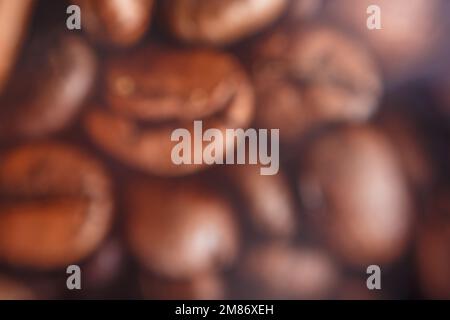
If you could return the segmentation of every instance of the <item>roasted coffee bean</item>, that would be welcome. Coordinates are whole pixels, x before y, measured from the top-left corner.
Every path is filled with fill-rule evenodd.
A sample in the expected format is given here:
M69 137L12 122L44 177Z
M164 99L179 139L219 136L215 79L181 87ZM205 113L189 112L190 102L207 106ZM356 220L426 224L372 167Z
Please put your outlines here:
M145 34L149 27L151 20L154 0L72 0L72 3L79 5L82 13L82 21L83 27L94 40L100 43L124 47L133 45L139 41Z
M32 289L18 281L9 277L4 276L0 275L0 300L32 300L36 298L35 294Z
M26 49L26 53L5 90L4 95L0 97L0 137L19 136L33 137L47 134L62 129L70 123L80 109L92 86L96 72L96 60L92 51L80 37L69 35L38 35Z
M212 273L201 274L189 279L177 280L171 280L155 277L143 272L140 277L140 284L144 298L147 299L182 300L217 300L225 298L225 287L223 279L216 274Z
M84 258L96 248L109 230L112 220L112 202L108 176L97 162L76 148L49 142L22 146L5 153L0 159L0 260L14 266L47 269L67 266Z
M33 6L34 0L22 0L18 1L0 0L0 82L0 94L13 68L25 35L28 25Z
M250 298L269 299L313 299L326 298L331 292L336 284L338 277L338 268L326 253L310 248L298 248L291 246L278 243L273 243L268 245L262 245L252 250L244 260L243 275L243 281L249 281L249 287L252 292Z
M283 28L273 32L255 46L253 57L253 75L255 81L258 107L256 115L256 123L263 128L280 128L280 140L286 143L291 143L308 131L328 123L340 121L359 122L367 120L376 110L382 89L380 75L370 56L365 49L344 34L325 26L309 26L301 29L295 28Z
M301 199L316 226L316 230L323 235L329 245L345 262L357 266L380 265L392 262L401 256L409 242L413 217L407 184L394 149L380 132L368 126L347 126L330 131L317 138L308 150L304 151L299 186Z
M238 246L238 232L233 215L233 210L224 198L200 182L183 180L184 181L134 182L127 187L126 212L126 233L132 251L142 266L156 274L174 279L191 278L203 272L212 271L228 265L233 261L236 255Z
M250 219L254 227L263 234L278 237L289 237L293 235L298 231L297 213L294 203L293 196L286 180L286 177L282 174L267 176L260 175L259 167L248 165L246 166L236 166L230 167L227 173L232 180L234 187L239 193L250 215Z
M236 41L255 33L273 22L283 13L287 6L288 0L167 0L162 2L164 17L164 21L172 33L180 39L187 42L201 43L217 45L225 45Z
M172 149L178 142L171 142L171 134L177 128L187 128L194 137L193 120L203 120L203 128L217 128L224 134L226 129L246 127L252 119L254 106L252 87L237 61L230 55L202 49L176 51L172 49L156 47L149 47L135 52L110 59L107 63L105 78L105 97L106 105L101 108L92 108L85 121L86 127L94 142L117 158L128 164L158 175L180 175L200 170L203 165L175 165L171 158ZM230 139L224 146L224 153L233 151L235 143Z
M450 241L450 192L448 191L440 191L432 200L430 205L424 222L420 226L417 248L417 259L419 276L422 292L426 298L439 299L450 299L450 279L448 273L450 269L450 255L448 245Z
M443 22L446 18L440 16L442 0L338 0L328 2L325 10L331 18L356 34L376 51L389 80L409 79L417 71L417 67L421 61L430 56L439 44L439 41L444 41L443 28ZM370 5L378 5L381 10L381 30L372 30L367 27L367 20L369 16L365 13Z
M419 124L411 117L404 113L409 109L405 107L396 109L392 108L387 108L379 114L378 127L383 130L387 137L393 144L402 163L402 167L412 187L418 191L426 191L432 186L435 179L435 174L432 159L426 147L426 140L423 134L423 130L419 129Z

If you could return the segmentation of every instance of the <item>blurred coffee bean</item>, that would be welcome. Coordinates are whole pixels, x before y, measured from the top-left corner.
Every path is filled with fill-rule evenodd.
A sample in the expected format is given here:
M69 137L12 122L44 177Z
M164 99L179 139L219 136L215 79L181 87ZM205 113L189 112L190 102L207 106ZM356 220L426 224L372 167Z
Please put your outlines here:
M203 273L188 279L178 280L172 280L160 278L149 275L145 272L142 272L140 278L140 284L144 299L173 300L219 300L225 298L225 293L224 282L219 275L212 273Z
M20 282L8 277L0 275L0 300L32 300L36 298L36 297L32 289Z
M19 135L29 137L44 135L64 128L70 123L79 111L93 84L96 72L96 60L92 51L80 37L68 35L41 35L35 37L25 49L25 54L20 62L11 80L5 89L4 95L0 97L0 135L6 137Z
M252 250L244 260L243 275L243 281L249 281L248 289L252 291L250 299L319 299L327 298L335 287L338 276L338 271L336 266L330 258L323 252L310 248L298 248L291 246L277 243L273 243L268 245L262 245Z
M132 251L142 266L158 275L174 279L190 278L207 271L214 271L230 264L236 257L238 246L238 230L233 215L233 211L226 199L207 186L195 181L186 180L180 181L135 182L128 185L126 199L126 234Z
M440 191L432 200L425 220L420 226L417 247L417 259L419 276L422 292L426 298L437 299L450 299L450 279L448 274L450 269L450 254L448 245L450 242L450 191Z
M48 269L67 266L84 258L96 249L109 230L112 218L112 203L109 178L99 164L92 158L75 148L53 143L46 143L21 146L5 153L0 159L0 260L14 266L41 269Z
M96 41L103 44L125 47L130 46L138 42L145 34L150 24L153 10L154 0L71 0L74 4L79 5L82 13L82 25L90 36Z
M245 103L250 100L249 83L238 61L232 56L218 51L199 49L176 50L168 47L149 46L143 49L139 49L133 52L113 57L107 61L104 79L106 88L105 99L112 109L123 114L157 121L172 119L191 120L200 119L221 111L236 100L241 101L243 97L234 97L240 93L246 97Z
M361 122L367 120L376 110L382 87L380 75L370 56L365 49L342 33L325 26L311 26L301 28L282 28L273 32L254 47L253 72L256 88L258 107L255 120L259 126L265 128L280 128L280 139L286 143L291 143L310 130L331 122L340 121Z
M157 175L182 175L200 170L203 165L175 165L171 159L172 148L179 142L171 142L171 134L175 129L186 128L194 137L193 120L203 120L203 129L216 128L224 134L226 129L244 128L251 122L254 108L252 87L238 62L230 55L213 51L199 49L191 50L177 50L152 46L127 54L112 58L107 62L105 78L105 106L91 109L85 120L87 130L94 141L113 156L128 164ZM224 153L233 151L235 142L230 139L224 145Z
M443 32L445 16L440 16L442 1L438 0L334 0L327 2L326 10L330 18L335 20L343 26L356 34L376 51L381 62L388 79L393 80L408 79L418 71L418 66L435 51L440 41L444 41ZM369 5L378 5L381 10L381 30L370 30L367 26L367 20L369 16L366 12Z
M317 138L303 154L301 173L299 180L299 192L306 210L310 214L318 232L324 236L330 246L345 262L357 266L380 265L392 262L403 254L409 242L413 217L407 185L396 154L389 142L380 132L368 126L346 126L330 131Z
M402 167L410 183L415 190L420 191L425 191L432 186L434 179L434 171L432 159L426 148L426 141L423 132L415 121L409 115L404 113L408 108L402 108L395 110L392 108L387 108L378 115L378 126L380 130L383 130L387 137L392 143L402 163Z
M286 237L292 236L298 229L297 214L292 193L289 187L286 177L282 174L267 176L260 175L260 171L258 166L246 165L248 166L233 166L227 171L228 175L232 180L234 187L240 194L242 200L250 215L250 219L255 229L266 235Z
M34 0L22 0L18 1L0 0L0 83L0 94L13 68L19 53L28 25L33 6Z
M216 45L225 45L234 42L257 32L275 21L285 10L289 1L287 0L166 0L161 2L164 18L164 22L175 36L186 42L195 43L200 43Z

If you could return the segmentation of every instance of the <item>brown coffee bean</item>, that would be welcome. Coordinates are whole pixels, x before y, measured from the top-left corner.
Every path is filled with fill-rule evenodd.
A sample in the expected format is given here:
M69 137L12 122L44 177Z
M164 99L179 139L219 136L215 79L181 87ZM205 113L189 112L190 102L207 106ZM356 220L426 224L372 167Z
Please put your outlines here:
M263 245L253 249L245 259L244 264L243 281L250 281L250 288L253 288L253 295L260 299L315 299L326 298L331 292L336 284L338 277L338 271L336 266L327 254L319 250L315 250L311 248L296 248L291 246L278 243L273 243L268 245Z
M82 13L82 21L83 27L94 40L100 43L124 47L130 46L138 42L144 36L150 25L154 3L154 0L71 0L74 4L79 5Z
M343 34L326 26L310 26L301 28L281 28L266 37L254 47L254 57L253 75L255 81L258 107L256 117L257 125L264 128L280 128L280 140L286 143L293 142L308 131L328 123L340 121L359 122L366 120L375 112L382 89L380 75L369 54L357 43Z
M419 276L422 292L426 298L437 299L450 299L450 279L448 273L450 269L450 254L448 246L450 242L450 191L440 191L432 200L430 205L424 222L420 226L416 252Z
M431 187L435 179L435 175L432 158L427 151L426 146L426 141L422 131L419 127L417 122L406 114L408 108L399 108L401 109L388 108L384 110L379 114L378 125L380 129L384 131L387 137L392 143L402 163L402 167L412 187L418 191L425 191Z
M171 135L174 130L180 128L187 128L193 137L193 120L203 120L203 130L210 128L219 129L224 135L226 129L247 127L252 118L254 105L252 87L237 61L230 55L202 49L177 51L167 48L149 47L132 53L110 59L107 63L105 76L106 90L105 94L106 108L93 108L86 118L86 127L94 142L117 158L128 164L158 175L180 175L200 170L203 165L175 165L171 158L172 149L178 142L171 142ZM225 152L234 150L234 143L230 140L224 146Z
M233 211L225 199L210 188L195 181L182 181L138 182L131 183L127 188L126 211L127 209L126 233L132 251L142 266L158 275L174 279L191 278L208 271L213 271L229 264L233 261L236 255L238 246L238 232L233 216Z
M36 298L35 294L32 289L28 287L20 282L8 277L0 275L0 300L32 300Z
M109 180L102 168L97 162L79 150L72 147L51 143L22 146L5 153L0 159L0 261L4 261L14 266L48 269L67 266L84 258L96 248L109 230L112 220L112 203Z
M406 182L394 150L385 137L376 130L368 126L347 126L333 130L317 138L309 149L304 152L299 183L300 196L306 209L316 224L316 228L325 238L330 246L345 262L357 266L379 265L392 262L402 254L409 242L411 232L412 216L410 199Z
M25 35L28 25L34 2L34 0L24 0L18 1L0 0L0 82L0 94L13 68Z
M81 38L69 35L38 35L26 49L24 59L19 63L18 68L5 90L5 94L0 99L0 136L20 136L33 137L47 134L62 129L70 123L78 112L90 90L96 74L96 60L91 50Z
M180 39L187 42L202 43L217 45L225 45L234 42L257 32L273 22L283 13L287 6L288 0L194 0L167 0L162 2L164 18L164 21L172 33Z
M328 2L325 10L331 18L356 34L376 51L381 62L385 73L389 79L396 80L402 78L408 79L417 69L418 64L434 52L440 40L443 40L443 22L446 18L439 16L442 0L436 0L338 0ZM371 30L366 26L369 15L365 13L370 5L378 5L381 10L381 30Z
M154 300L154 299L173 300L219 300L225 298L224 280L216 274L211 273L201 274L189 279L179 280L171 280L155 277L143 272L140 277L140 284L144 298Z
M250 219L254 227L263 234L278 237L287 237L291 236L298 231L297 214L291 191L283 174L268 176L264 176L260 174L260 170L258 166L246 165L248 166L231 166L227 172L233 183L235 188L240 194L250 215Z

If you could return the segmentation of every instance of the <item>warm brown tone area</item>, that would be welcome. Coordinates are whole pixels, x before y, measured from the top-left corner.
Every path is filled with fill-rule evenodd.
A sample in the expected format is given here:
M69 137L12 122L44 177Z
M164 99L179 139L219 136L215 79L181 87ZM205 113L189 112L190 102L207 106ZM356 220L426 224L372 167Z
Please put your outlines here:
M82 23L92 39L106 45L111 45L120 47L124 47L132 45L139 41L145 34L151 22L154 0L98 0L94 1L88 0L71 0L72 3L79 6L83 15Z
M0 299L450 299L450 192L450 41L450 0L0 0ZM174 164L171 154L221 160L237 158L238 150L245 150L245 164ZM368 5L380 5L382 30L367 30ZM68 265L80 266L82 290L68 290ZM368 290L369 265L381 267L381 290ZM81 30L68 30L66 22L76 23L67 6L81 9ZM179 147L186 140L170 141L176 128L191 136L191 150ZM239 129L246 139L226 138L226 129ZM267 167L280 169L276 175L262 176ZM201 121L203 130L194 138L195 121ZM198 137L210 129L211 137Z
M113 58L107 61L104 82L105 89L104 100L107 107L100 108L90 107L92 111L86 116L85 125L94 142L119 159L153 174L174 176L188 173L202 169L200 165L184 166L175 166L171 159L171 151L177 143L170 140L172 132L178 128L187 128L193 136L193 120L203 120L203 129L216 128L223 132L227 129L247 127L252 119L254 107L253 90L247 77L238 62L230 55L207 49L190 49L176 51L166 47L151 46L126 55ZM235 148L231 145L224 145L224 152L231 151Z
M25 146L14 149L2 155L0 167L0 208L1 212L0 229L0 258L13 265L40 268L54 268L68 265L83 258L93 251L103 239L109 230L112 220L112 203L109 179L99 164L79 150L66 146L48 143Z

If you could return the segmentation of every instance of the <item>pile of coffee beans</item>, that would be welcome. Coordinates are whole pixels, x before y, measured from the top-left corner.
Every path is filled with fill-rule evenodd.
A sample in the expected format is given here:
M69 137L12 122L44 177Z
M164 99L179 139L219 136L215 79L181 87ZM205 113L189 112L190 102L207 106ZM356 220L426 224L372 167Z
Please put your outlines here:
M43 0L0 0L0 299L86 299L109 298L136 299L323 299L450 298L450 165L450 46L448 42L450 7L446 0ZM191 165L174 162L174 133L179 129L196 139L197 123L202 123L203 139L217 143L210 160L196 161L209 151L206 143L182 156L196 159ZM279 170L273 175L263 175L259 165L252 162L252 153L233 163L222 160L251 145L252 140L279 157ZM263 132L278 130L280 139L265 147L247 129ZM245 132L244 140L215 141L231 130ZM370 28L368 19L376 19L377 7L382 29Z

